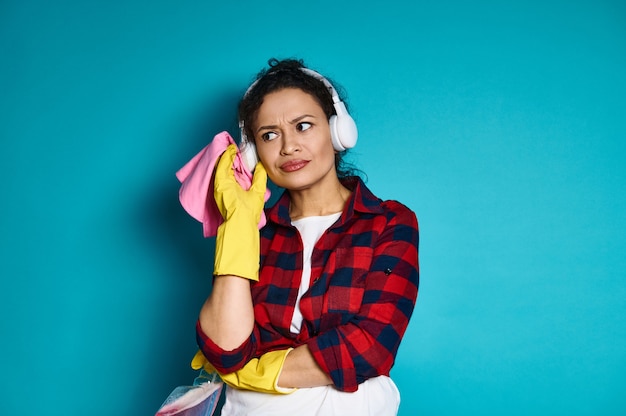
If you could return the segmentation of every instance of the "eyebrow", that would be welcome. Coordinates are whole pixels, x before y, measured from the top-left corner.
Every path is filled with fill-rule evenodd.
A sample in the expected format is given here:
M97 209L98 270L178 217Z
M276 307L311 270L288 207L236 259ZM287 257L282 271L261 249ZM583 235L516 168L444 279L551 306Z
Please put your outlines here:
M289 120L289 124L295 124L304 119L309 117L311 118L315 118L315 116L307 114L304 114L290 121ZM278 127L277 125L265 125L267 126L262 126L257 129L256 133L260 132L262 130L269 130L274 129Z

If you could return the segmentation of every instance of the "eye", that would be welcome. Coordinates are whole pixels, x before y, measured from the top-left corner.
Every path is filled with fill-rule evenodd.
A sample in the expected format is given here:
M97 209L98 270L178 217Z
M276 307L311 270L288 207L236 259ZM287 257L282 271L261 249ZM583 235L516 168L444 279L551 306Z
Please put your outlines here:
M312 124L308 122L301 122L296 125L296 127L297 131L301 132L310 129L312 126Z
M270 132L266 132L261 135L261 139L264 141L270 141L274 140L277 136L278 135L274 132L268 131Z

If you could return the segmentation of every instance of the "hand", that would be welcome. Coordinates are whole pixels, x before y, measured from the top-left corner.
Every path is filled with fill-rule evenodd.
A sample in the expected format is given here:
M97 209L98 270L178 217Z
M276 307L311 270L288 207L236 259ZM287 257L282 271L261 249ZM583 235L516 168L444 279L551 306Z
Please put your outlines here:
M196 354L193 359L191 364L192 368L197 370L202 368L209 373L218 373L223 381L230 386L239 389L248 390L265 393L282 394L288 394L294 392L296 388L283 388L278 386L278 379L282 370L285 360L292 348L283 350L271 351L264 354L261 357L252 359L241 369L232 373L226 374L222 374L216 371L214 367L208 362L200 350Z
M233 162L237 154L237 148L234 144L230 144L226 149L218 161L214 176L214 196L218 208L221 213L224 220L227 221L236 215L248 215L258 224L264 205L264 197L266 189L267 175L265 170L262 164L258 163L255 169L252 184L249 190L244 190L234 177Z
M214 195L217 206L223 217L224 221L217 229L214 275L232 275L258 281L260 247L258 225L264 205L264 196L266 188L267 174L261 163L257 164L250 189L246 191L236 181L232 167L233 161L237 154L237 149L235 145L229 145L218 162L214 177Z

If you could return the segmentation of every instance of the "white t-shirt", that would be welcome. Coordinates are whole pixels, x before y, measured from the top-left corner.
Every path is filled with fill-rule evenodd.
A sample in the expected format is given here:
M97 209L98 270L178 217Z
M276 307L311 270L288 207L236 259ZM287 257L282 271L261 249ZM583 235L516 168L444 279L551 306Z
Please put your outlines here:
M370 415L383 416L397 416L400 399L399 391L392 380L386 376L377 376L360 384L357 391L351 393L339 391L332 386L325 386L299 389L289 395L268 394L234 389L227 386L226 401L221 414L225 416L294 416ZM340 217L341 213L331 214L332 215L307 217L291 222L299 231L303 244L303 272L295 309L291 324L291 332L296 334L300 332L302 320L299 304L300 299L309 287L311 272L311 257L314 246L325 231Z
M291 222L298 230L303 243L303 267L302 276L290 329L292 333L297 334L300 332L303 318L301 312L299 304L301 298L309 288L311 273L311 259L314 246L325 231L340 218L341 212L324 216L315 216L305 217Z

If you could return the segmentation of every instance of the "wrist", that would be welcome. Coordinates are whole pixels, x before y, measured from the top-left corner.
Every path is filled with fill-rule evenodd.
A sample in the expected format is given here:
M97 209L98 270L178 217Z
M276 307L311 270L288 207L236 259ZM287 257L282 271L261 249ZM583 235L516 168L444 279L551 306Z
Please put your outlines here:
M257 225L251 221L249 216L243 216L248 221L230 220L224 222L218 227L216 241L214 271L214 275L231 275L238 276L252 280L258 281L259 264L260 256L260 237Z

